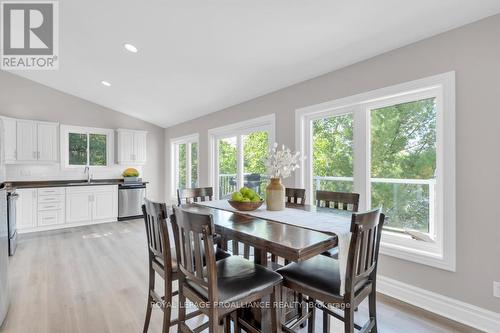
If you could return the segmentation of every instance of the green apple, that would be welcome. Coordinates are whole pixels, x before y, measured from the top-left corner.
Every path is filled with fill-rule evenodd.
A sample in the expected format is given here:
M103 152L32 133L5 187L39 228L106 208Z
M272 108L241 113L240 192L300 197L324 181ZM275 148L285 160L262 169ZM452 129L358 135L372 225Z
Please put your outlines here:
M243 197L241 201L242 202L251 202L251 200L249 198L245 197Z
M243 195L239 192L234 192L231 197L233 201L242 201L243 199Z

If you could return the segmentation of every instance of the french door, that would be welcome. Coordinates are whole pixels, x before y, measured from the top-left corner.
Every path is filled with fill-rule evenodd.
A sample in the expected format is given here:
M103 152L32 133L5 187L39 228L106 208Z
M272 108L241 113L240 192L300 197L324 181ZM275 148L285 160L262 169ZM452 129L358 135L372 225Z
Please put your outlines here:
M271 146L274 142L274 122L267 124L229 129L224 129L212 132L212 150L213 172L212 179L215 190L216 196L221 199L230 197L231 193L238 190L244 186L248 187L252 189L262 196L265 196L265 189L267 182L266 168L265 161Z

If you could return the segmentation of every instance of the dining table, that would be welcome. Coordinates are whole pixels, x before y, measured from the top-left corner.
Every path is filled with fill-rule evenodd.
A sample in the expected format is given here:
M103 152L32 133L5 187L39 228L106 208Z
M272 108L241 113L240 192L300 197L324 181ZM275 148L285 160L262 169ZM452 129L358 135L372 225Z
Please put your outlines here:
M256 212L238 211L225 204L222 200L184 204L180 207L194 212L212 215L216 233L222 238L221 244L226 250L229 243L232 243L233 254L238 254L239 244L243 244L247 248L252 249L251 253L247 250L245 256L256 263L274 269L281 264L292 262L300 262L309 259L337 246L339 242L339 236L334 232L325 230L314 223L315 219L322 220L327 220L342 227L340 230L349 230L352 212L343 210L290 203L286 203L286 209L292 217L295 212L303 214L298 214L300 221L283 222L282 214L265 211L265 207ZM252 323L259 326L264 333L270 331L271 323L269 311L260 311L251 309ZM293 316L297 318L302 314L298 308Z

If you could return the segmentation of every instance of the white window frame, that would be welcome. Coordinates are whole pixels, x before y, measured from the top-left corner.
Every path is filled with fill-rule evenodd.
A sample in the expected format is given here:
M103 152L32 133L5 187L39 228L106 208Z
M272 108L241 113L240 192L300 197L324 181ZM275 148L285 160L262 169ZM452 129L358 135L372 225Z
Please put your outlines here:
M200 161L199 157L200 153L199 137L198 133L189 135L171 139L170 141L171 161L171 174L172 194L171 192L172 199L177 198L177 192L179 181L179 161L178 157L179 151L179 145L186 144L186 186L190 188L192 180L192 175L190 171L192 166L191 154L192 152L192 144L196 143L198 147L198 167L197 172L198 186L199 184L199 177Z
M361 194L360 210L366 210L370 205L370 131L370 110L386 106L433 97L436 97L436 130L437 150L435 210L429 225L435 240L430 242L415 240L405 234L383 230L380 252L387 255L451 271L456 271L456 230L455 153L455 71L433 76L364 93L296 110L296 149L306 154L296 178L297 186L305 187L308 192L308 198L312 198L312 163L311 120L348 113L354 113L354 191Z
M219 162L218 157L219 155L217 142L222 139L237 136L237 187L239 188L243 187L244 182L243 169L244 162L242 148L242 136L259 131L264 131L268 132L268 138L269 148L275 142L276 134L275 114L268 115L212 129L208 130L209 140L208 144L209 158L209 165L210 185L214 187L214 194L215 198L218 198L219 190Z
M61 161L63 168L70 169L76 169L88 167L98 169L106 168L114 165L114 130L112 129L99 128L64 125L61 125L60 131L61 143ZM86 165L69 165L69 133L87 134L87 161ZM89 142L88 135L91 134L99 134L106 135L106 166L99 166L89 165L89 148L88 146Z

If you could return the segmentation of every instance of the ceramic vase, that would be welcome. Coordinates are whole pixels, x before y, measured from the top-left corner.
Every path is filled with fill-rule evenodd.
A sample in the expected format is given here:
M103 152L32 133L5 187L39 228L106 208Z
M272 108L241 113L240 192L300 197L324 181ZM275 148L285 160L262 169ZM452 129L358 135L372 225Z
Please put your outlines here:
M266 188L266 202L267 210L274 211L279 211L285 209L285 188L282 184L280 178L271 178L269 184Z

